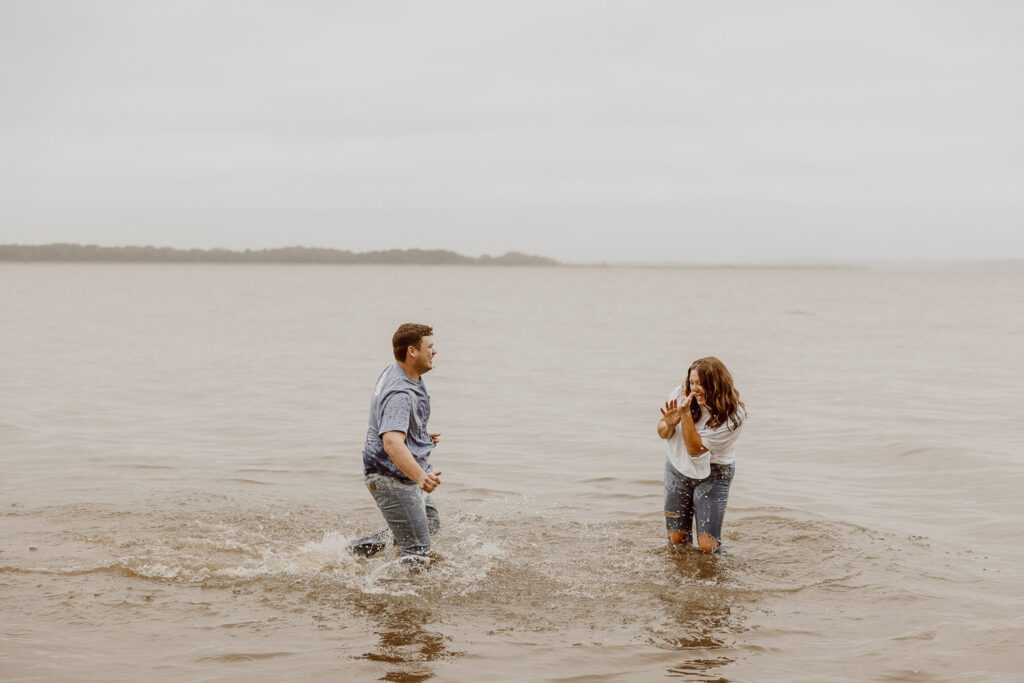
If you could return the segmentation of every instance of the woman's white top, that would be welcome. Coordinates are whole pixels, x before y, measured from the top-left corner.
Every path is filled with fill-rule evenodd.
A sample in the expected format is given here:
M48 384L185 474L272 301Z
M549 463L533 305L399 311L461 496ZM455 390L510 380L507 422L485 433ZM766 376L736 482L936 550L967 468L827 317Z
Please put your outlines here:
M675 469L682 474L693 479L704 479L710 475L710 464L728 465L735 462L734 445L742 431L745 420L745 412L742 407L738 409L739 425L731 429L731 418L712 430L707 425L711 414L705 407L701 407L701 412L695 426L706 452L694 458L688 455L682 435L681 425L677 425L674 433L667 441L667 457ZM683 397L683 386L680 385L673 390L668 399L680 401Z

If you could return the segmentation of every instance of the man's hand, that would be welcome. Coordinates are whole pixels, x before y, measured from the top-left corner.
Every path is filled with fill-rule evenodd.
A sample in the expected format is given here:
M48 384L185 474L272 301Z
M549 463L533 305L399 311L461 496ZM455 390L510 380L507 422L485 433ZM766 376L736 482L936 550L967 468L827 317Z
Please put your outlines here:
M430 433L429 435L432 440L435 447L438 445L440 439L441 433Z
M442 473L440 471L429 473L424 471L422 477L416 482L423 492L429 493L432 492L435 488L441 484L440 477Z
M430 473L425 472L417 462L405 443L405 433L400 431L389 431L382 435L384 450L402 473L420 487L425 492L432 492L440 483L440 472Z
M682 421L681 407L676 399L673 400L666 402L664 409L660 410L667 427L674 428ZM688 401L689 397L688 396L686 405L688 408Z

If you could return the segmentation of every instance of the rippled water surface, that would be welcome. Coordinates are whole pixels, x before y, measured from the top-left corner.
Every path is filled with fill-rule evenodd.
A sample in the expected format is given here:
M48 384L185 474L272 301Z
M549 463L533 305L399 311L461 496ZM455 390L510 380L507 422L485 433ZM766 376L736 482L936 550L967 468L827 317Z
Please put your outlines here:
M1024 274L808 269L680 269L6 264L0 272L0 673L11 680L622 680L761 681L765 680L1014 681L1024 672L1024 429L1019 416L1024 397ZM389 359L389 335L405 320L432 323L439 354L427 381L442 442L432 457L446 481L435 495L444 523L428 570L412 575L395 564L393 550L367 561L347 554L346 540L374 529L381 519L362 483L360 453L372 383ZM729 555L710 557L666 547L660 497L664 450L654 431L659 406L694 357L720 356L733 372L751 416L740 444L725 531Z

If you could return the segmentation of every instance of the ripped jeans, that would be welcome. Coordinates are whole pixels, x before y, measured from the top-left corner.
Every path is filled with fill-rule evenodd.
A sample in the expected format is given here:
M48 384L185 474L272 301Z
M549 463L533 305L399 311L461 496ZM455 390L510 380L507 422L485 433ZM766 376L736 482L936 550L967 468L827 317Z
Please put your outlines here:
M696 538L706 533L718 543L713 553L725 552L722 543L722 528L730 487L734 474L735 465L711 465L711 473L707 478L699 480L693 479L680 473L666 459L664 479L664 508L667 531L684 533L683 543L694 543ZM696 535L690 533L695 523Z
M365 483L388 525L372 534L352 542L349 547L356 553L369 557L386 547L390 530L396 544L402 549L401 556L428 562L427 556L430 549L430 536L438 531L441 525L439 514L430 495L422 491L416 484L403 482L393 477L377 474L366 475Z

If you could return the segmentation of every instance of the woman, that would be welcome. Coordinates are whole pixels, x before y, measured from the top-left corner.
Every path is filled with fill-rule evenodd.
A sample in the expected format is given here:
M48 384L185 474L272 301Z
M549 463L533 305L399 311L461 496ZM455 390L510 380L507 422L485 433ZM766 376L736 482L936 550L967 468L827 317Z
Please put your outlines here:
M674 544L687 544L694 521L696 528L696 545L705 553L725 552L722 545L722 527L729 490L734 472L734 446L741 433L746 414L730 373L721 361L713 357L705 357L696 361L689 367L685 383L674 390L666 403L657 426L658 435L667 441L667 457L664 480L666 524L670 541Z

